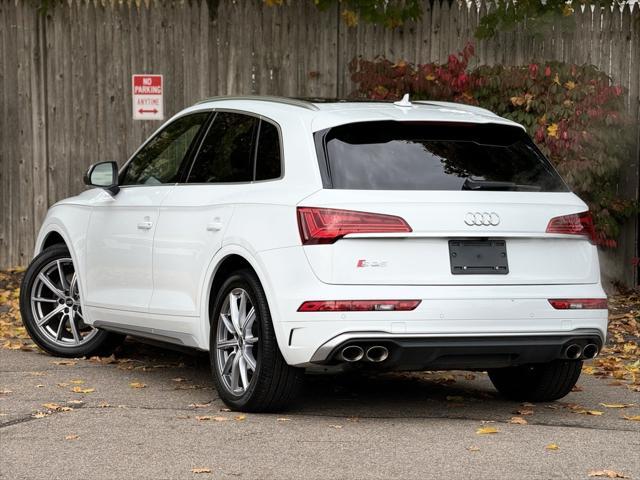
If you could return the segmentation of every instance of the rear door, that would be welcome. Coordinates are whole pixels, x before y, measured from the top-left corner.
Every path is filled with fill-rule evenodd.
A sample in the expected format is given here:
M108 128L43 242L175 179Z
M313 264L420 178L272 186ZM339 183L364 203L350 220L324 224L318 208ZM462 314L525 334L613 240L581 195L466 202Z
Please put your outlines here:
M154 273L154 292L149 311L189 317L199 316L201 286L212 258L221 247L225 232L230 223L234 210L234 199L243 198L253 187L254 182L278 178L281 173L279 134L275 125L258 117L238 112L218 111L206 134L191 166L186 174L184 183L177 185L163 202L155 238L153 255Z
M404 122L370 122L345 126L318 133L319 159L325 188L305 200L304 206L342 209L401 217L409 226L411 231L391 233L351 233L332 243L305 246L305 252L314 271L324 282L339 284L449 285L513 284L564 284L597 283L599 276L596 250L590 242L588 217L577 215L587 209L584 203L569 191L553 168L521 129L502 125L408 123Z

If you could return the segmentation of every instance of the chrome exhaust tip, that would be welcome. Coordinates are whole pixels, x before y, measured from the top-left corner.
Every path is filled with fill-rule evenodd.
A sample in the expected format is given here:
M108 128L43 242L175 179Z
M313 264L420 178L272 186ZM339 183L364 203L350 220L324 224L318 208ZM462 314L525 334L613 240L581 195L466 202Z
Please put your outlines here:
M382 362L388 358L389 352L387 348L383 346L373 346L368 348L366 354L366 358L370 361L376 363Z
M576 344L572 344L568 346L567 346L565 350L565 356L569 359L575 359L573 360L580 358L582 351L580 345Z
M587 344L584 348L582 353L584 358L589 359L591 359L597 356L599 352L597 345L593 344Z
M356 362L360 360L364 357L364 351L362 347L355 345L350 345L343 348L340 353L340 358L347 362Z

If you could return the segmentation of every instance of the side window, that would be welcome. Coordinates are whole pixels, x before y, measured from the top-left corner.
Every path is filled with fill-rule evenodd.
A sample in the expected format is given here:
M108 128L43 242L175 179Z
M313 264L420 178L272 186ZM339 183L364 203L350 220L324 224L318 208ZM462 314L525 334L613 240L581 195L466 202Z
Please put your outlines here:
M160 132L146 145L141 149L129 163L120 180L120 185L155 185L177 182L181 164L193 140L209 115L209 112L201 112L181 117L170 124Z
M253 158L255 133L259 120L254 117L236 113L218 112L204 139L188 177L188 183L209 183L242 182L252 181L253 176Z
M256 159L255 180L267 180L281 177L281 157L280 140L278 130L276 126L266 121L262 121L260 125L259 135Z

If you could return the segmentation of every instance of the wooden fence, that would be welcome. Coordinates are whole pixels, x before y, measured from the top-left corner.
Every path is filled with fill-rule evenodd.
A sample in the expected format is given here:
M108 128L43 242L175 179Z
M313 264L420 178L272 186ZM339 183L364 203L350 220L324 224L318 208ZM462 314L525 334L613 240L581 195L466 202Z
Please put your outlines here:
M333 97L348 95L353 88L347 64L358 55L371 59L377 55L414 62L444 61L448 54L459 51L469 39L477 44L473 63L516 65L534 61L560 60L579 64L588 63L598 66L629 91L626 106L638 125L640 78L640 7L597 11L588 7L576 13L576 28L537 37L524 25L489 40L475 41L472 36L480 18L491 7L486 3L468 8L466 4L426 1L422 20L393 31L368 24L349 29L342 20L338 6L320 13L308 0L290 0L281 7L268 7L260 0L220 0L217 12L209 12L207 2L198 0L179 2L103 2L68 0L43 16L28 2L21 0L0 0L0 267L28 264L37 230L49 204L82 190L81 176L88 164L103 160L123 161L159 123L135 121L131 118L131 73L163 73L165 81L165 111L168 116L197 100L213 95L250 94ZM638 282L630 260L637 255L637 225L631 221L617 254L605 258L607 272L629 284ZM629 159L620 187L629 197L638 198L638 158Z

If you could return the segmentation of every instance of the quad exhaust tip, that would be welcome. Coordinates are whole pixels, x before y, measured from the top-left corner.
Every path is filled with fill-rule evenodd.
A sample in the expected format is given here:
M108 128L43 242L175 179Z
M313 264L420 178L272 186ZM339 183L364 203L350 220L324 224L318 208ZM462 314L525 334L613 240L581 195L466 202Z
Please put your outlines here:
M593 344L587 344L584 348L582 353L584 358L589 359L591 359L597 356L599 352L597 345Z
M572 344L568 346L567 346L565 350L565 356L569 359L579 359L582 353L582 348L577 344Z
M364 351L361 346L354 345L350 345L343 348L340 353L340 358L347 362L356 362L360 360L364 357Z
M389 352L387 348L383 346L373 346L368 348L366 354L366 358L370 361L376 363L382 362L388 358Z

